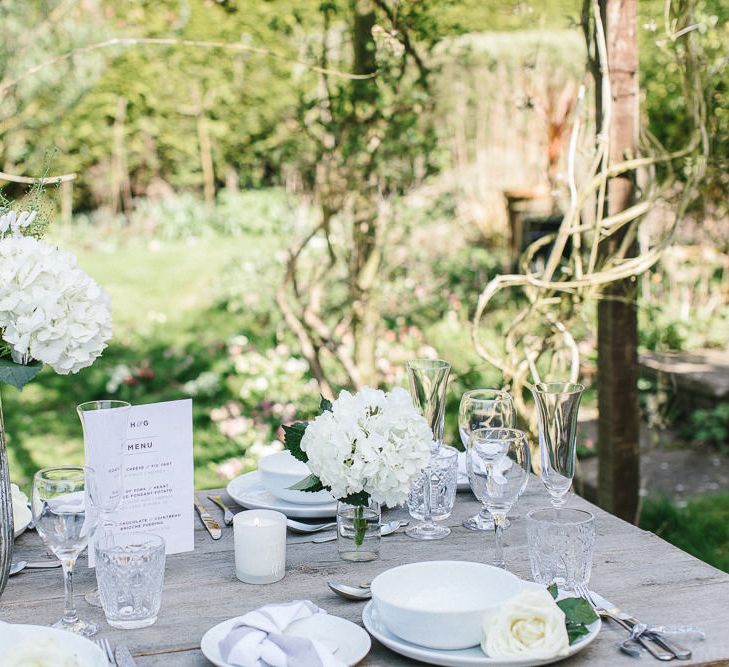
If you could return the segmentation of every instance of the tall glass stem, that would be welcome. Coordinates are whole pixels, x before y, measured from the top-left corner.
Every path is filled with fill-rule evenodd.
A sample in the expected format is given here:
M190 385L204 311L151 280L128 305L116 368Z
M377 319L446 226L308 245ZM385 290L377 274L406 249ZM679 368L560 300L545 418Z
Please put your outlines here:
M67 625L74 625L78 620L78 616L73 599L73 570L76 559L63 559L62 564L64 576L64 610L62 622Z
M492 513L495 529L495 551L493 565L500 568L505 569L504 551L503 544L503 538L504 526L506 515L501 513L498 514Z

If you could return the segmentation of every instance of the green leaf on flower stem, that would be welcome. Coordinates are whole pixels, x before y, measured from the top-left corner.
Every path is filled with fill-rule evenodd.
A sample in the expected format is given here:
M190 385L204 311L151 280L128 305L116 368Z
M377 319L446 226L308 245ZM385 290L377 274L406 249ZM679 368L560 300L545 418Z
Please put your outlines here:
M552 583L547 589L547 591L551 594L552 598L556 600L558 596L558 588L556 583Z
M581 598L565 598L557 602L558 607L564 612L567 624L581 625L579 624L589 625L599 618L588 602Z
M284 425L283 428L285 434L284 443L285 448L298 460L306 463L309 460L306 454L301 448L301 441L308 425L306 422L297 422L289 426Z
M570 646L577 641L582 637L589 634L589 630L586 625L582 624L572 624L568 623L566 627L567 627L567 633Z
M305 492L318 492L326 489L325 488L320 480L315 474L310 474L310 475L288 488L292 490L297 490Z
M326 411L332 411L332 402L327 399L323 396L320 396L320 404L319 409L321 414L322 413Z
M339 500L344 503L355 506L367 506L369 503L369 494L363 491L353 494Z
M42 368L41 362L33 362L27 365L21 365L7 359L0 359L0 383L4 382L13 386L21 390L29 381L33 379Z

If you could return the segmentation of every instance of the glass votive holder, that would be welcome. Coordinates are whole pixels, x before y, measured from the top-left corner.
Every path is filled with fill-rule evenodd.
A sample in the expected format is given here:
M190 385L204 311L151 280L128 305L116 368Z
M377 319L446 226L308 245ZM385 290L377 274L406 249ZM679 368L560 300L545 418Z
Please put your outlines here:
M233 521L234 535L235 567L237 578L245 583L256 584L265 584L277 582L284 577L286 561L286 516L282 513L270 510L249 510L237 513Z
M100 599L107 621L112 627L124 629L136 629L152 625L157 619L161 603L165 566L165 540L158 535L131 532L118 534L107 534L95 543L95 567Z
M573 592L577 585L588 585L591 573L595 535L594 516L588 511L569 508L545 508L530 511L527 516L528 549L532 573L535 582L546 585L556 583L558 588Z

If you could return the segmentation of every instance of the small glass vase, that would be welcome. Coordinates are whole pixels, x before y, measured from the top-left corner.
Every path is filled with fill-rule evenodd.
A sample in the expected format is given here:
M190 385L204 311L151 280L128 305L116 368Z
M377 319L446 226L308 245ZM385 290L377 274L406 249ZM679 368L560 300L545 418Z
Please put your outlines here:
M350 505L340 501L337 507L337 548L340 558L347 561L362 562L375 560L379 558L381 537L380 533L381 511L379 504L370 500L369 505Z

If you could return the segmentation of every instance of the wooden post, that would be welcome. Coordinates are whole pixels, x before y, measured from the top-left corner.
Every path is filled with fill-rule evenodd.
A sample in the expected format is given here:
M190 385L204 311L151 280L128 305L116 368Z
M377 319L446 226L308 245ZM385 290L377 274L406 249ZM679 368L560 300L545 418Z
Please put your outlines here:
M598 306L598 333L599 483L598 500L603 508L630 522L636 521L639 504L640 462L639 440L640 424L637 383L638 377L637 346L637 281L633 278L612 283L604 292ZM611 121L609 131L611 164L636 154L639 119L637 24L637 0L598 0L606 35L608 73L601 72L600 76L610 75ZM634 173L627 173L608 180L607 213L612 215L630 207L634 197ZM600 248L603 257L614 254L623 240L624 234L616 234L603 241ZM598 91L597 104L599 119L603 103ZM597 91L602 89L598 80Z

